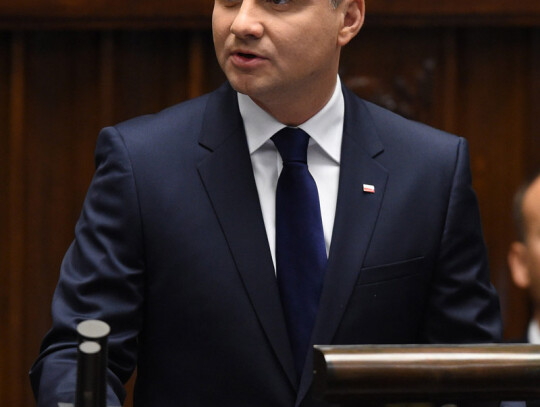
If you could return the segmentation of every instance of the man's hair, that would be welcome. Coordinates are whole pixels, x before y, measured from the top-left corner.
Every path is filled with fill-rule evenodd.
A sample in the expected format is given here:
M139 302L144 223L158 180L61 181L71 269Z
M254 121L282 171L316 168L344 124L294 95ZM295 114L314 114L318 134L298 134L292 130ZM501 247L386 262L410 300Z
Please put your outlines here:
M540 169L532 173L532 175L525 180L517 191L514 197L513 208L513 216L516 229L517 233L517 237L520 242L525 243L526 239L526 228L527 226L524 218L523 209L523 204L524 198L528 190L535 181L540 178Z
M330 0L330 2L333 8L336 9L338 7L342 0Z

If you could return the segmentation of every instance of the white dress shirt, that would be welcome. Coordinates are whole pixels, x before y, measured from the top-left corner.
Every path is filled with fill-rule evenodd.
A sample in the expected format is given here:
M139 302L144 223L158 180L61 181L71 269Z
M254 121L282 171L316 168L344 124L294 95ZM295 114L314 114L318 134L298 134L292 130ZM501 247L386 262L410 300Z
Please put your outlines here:
M534 319L530 321L528 328L527 338L529 343L534 344L540 344L540 328L537 322Z
M327 256L329 252L337 202L344 117L344 101L340 81L338 76L336 87L330 100L317 114L299 126L311 137L308 149L307 158L308 168L314 179L318 189ZM238 100L240 112L243 120L264 222L274 265L276 265L275 254L275 208L276 188L279 175L282 168L282 160L271 138L278 131L286 126L278 121L253 102L248 96L238 93Z

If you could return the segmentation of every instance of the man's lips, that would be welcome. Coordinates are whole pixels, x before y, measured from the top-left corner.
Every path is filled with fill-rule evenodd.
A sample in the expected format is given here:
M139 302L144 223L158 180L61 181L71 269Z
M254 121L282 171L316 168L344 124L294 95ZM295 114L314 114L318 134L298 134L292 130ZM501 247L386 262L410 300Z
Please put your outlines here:
M242 58L250 59L257 58L258 58L258 56L254 54L241 52L237 52L239 53L234 53L237 55Z
M262 58L264 59L262 55L259 54L246 49L234 49L231 53L232 55L236 55L250 59L257 58Z
M268 59L258 54L243 50L239 50L230 53L231 57L232 63L236 66L240 68L252 68L257 66Z

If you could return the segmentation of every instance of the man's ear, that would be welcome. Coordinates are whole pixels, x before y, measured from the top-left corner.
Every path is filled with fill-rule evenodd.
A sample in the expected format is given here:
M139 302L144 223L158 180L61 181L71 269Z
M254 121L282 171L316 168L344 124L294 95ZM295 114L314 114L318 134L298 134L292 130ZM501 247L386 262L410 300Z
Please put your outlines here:
M530 277L528 268L527 253L527 248L523 243L519 242L513 242L510 248L508 255L508 262L510 269L512 278L516 286L523 289L527 289L530 285Z
M364 23L365 11L365 4L364 0L343 0L338 9L340 12L344 13L343 18L343 23L338 36L338 45L342 47L352 40L360 30Z

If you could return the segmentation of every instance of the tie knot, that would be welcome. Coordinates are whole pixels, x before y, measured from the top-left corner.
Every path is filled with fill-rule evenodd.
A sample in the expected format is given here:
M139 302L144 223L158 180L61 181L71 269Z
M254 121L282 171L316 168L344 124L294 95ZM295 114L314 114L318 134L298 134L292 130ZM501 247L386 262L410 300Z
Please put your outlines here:
M285 127L276 133L272 138L273 141L281 156L284 163L289 162L298 162L307 163L307 149L310 137L306 132L299 128Z

